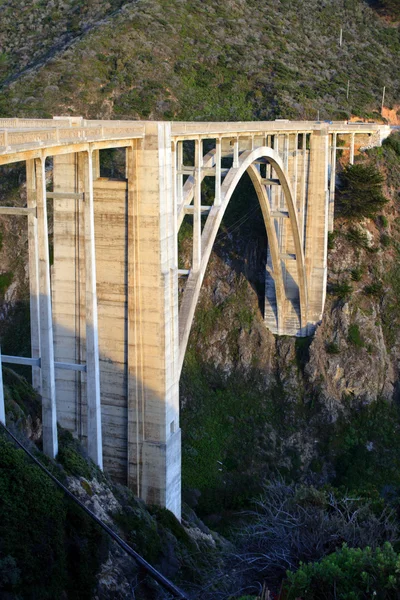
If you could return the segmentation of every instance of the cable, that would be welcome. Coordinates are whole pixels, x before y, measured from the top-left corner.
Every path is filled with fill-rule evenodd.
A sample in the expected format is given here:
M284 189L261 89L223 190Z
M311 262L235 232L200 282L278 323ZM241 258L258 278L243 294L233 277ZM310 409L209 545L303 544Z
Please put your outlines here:
M153 579L170 592L177 598L181 600L189 600L188 596L147 562L145 559L136 552L119 536L107 525L102 521L74 495L24 446L4 424L0 422L3 428L14 441L46 475L50 477L57 486L61 488L66 495L89 515L109 536L113 538L116 543L142 567L150 574Z
M216 240L220 241L225 238L238 229L259 209L259 205L256 205L252 210L248 212L232 225L230 229L227 230L227 231L217 235ZM237 225L236 227L234 226Z

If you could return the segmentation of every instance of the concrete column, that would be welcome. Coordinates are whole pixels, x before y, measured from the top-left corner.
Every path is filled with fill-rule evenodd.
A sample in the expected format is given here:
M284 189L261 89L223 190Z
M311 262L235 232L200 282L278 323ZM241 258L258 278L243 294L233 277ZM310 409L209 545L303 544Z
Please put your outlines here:
M238 168L239 166L239 138L237 137L234 142L233 153L233 168Z
M295 134L294 149L294 185L293 189L294 197L296 201L298 212L300 212L300 208L298 204L297 203L297 199L298 177L298 133Z
M85 252L85 275L86 340L86 371L87 419L88 456L103 470L102 439L102 427L101 410L98 329L95 245L93 184L93 166L92 151L78 154L79 176L79 187L84 193Z
M93 180L99 179L100 175L100 151L98 150L94 150L93 152L92 150L92 155L93 175Z
M351 134L350 145L350 164L353 165L354 163L355 142L355 134L353 133Z
M193 252L192 267L195 272L200 268L201 260L201 185L203 161L203 144L201 138L195 141L195 171L194 175L195 179L193 204L194 206L193 221Z
M0 348L0 423L6 425L5 409L4 394L3 380L2 373L2 369L1 350L1 346Z
M177 175L176 177L177 181L176 185L177 191L177 200L178 204L181 204L183 197L183 175L178 173L183 167L183 142L178 140L176 150L176 162L177 160L176 167Z
M178 375L178 297L177 270L174 260L174 244L173 205L171 171L171 144L169 123L146 122L145 127L145 137L129 155L128 201L128 254L129 258L128 273L128 483L136 493L148 503L165 506L179 518L181 510L179 402Z
M311 134L310 143L310 170L307 200L305 249L305 261L308 286L308 322L317 323L322 317L326 291L327 263L328 208L329 202L327 168L329 157L329 136L327 130L321 130Z
M85 339L86 319L85 297L86 291L85 258L85 236L84 201L79 198L74 199L61 196L53 201L53 218L54 262L52 268L52 304L54 328L55 360L65 362L80 363L86 361L86 343ZM57 416L59 423L65 428L78 436L82 443L87 443L86 373L63 370L56 370ZM79 190L78 153L53 156L53 175L54 191L60 194L78 194Z
M42 407L43 439L43 451L52 458L56 457L58 449L56 406L54 360L53 331L51 301L50 274L48 236L46 193L45 159L35 159L38 235L39 281L40 333L41 379Z
M329 218L328 229L331 233L334 228L334 209L335 193L336 171L336 157L337 147L336 149L337 141L337 134L333 132L332 137L331 160L331 165L329 185Z
M39 275L38 252L37 217L33 214L28 214L28 241L29 263L30 308L31 353L32 358L40 358L39 293ZM27 205L30 209L36 207L35 188L36 188L35 177L35 165L34 160L26 160L27 196ZM40 395L41 391L41 376L39 367L32 367L32 386Z
M215 196L214 205L219 206L221 203L221 168L222 152L222 148L221 139L217 137L216 142L215 167Z

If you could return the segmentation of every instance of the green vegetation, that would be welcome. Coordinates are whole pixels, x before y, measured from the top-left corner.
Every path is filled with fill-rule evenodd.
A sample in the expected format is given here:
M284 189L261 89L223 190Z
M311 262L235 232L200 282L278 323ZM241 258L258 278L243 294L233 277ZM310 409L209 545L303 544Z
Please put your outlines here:
M383 293L383 286L382 282L378 281L376 281L372 283L371 284L364 287L364 292L365 294L377 297L381 297Z
M335 245L335 240L337 236L337 232L333 231L334 232L328 232L328 249L330 250L334 249Z
M349 343L350 343L356 347L360 348L364 346L365 344L361 336L358 324L351 324L349 327L348 332L348 336L347 338Z
M348 165L341 174L341 186L338 196L340 214L348 218L354 218L373 217L387 203L387 199L383 195L382 190L382 186L384 179L381 173L371 164L360 164Z
M359 266L358 266L354 268L353 268L350 273L351 277L352 280L357 282L361 280L363 275L364 271L363 267Z
M22 451L17 449L1 434L0 439L0 491L1 495L0 512L0 595L13 594L17 597L56 600L61 599L65 593L72 599L81 600L92 598L96 573L105 550L102 536L90 519L68 501L54 485L36 466L29 462Z
M396 29L377 17L374 9L360 0L321 3L317 0L284 2L259 6L252 0L230 6L221 2L191 0L186 2L153 0L127 4L120 12L121 0L112 0L105 5L92 2L77 4L76 0L55 0L54 4L36 3L27 19L22 0L12 0L1 6L0 36L7 51L0 55L0 78L6 82L8 77L17 77L12 87L4 83L0 97L0 116L50 116L54 114L76 114L91 117L227 120L286 118L316 119L319 109L321 119L347 119L350 113L379 117L382 88L390 79L386 92L387 103L395 102L400 94L396 65L400 44ZM34 73L25 70L41 61L45 63ZM338 47L338 31L343 24L343 45ZM313 37L313 48L305 51L304 41ZM351 80L350 97L346 95L347 80ZM365 72L369 74L370 86L365 85ZM365 48L365 39L369 40L368 52ZM66 42L74 41L67 49Z
M393 490L400 489L400 427L399 410L394 404L381 399L372 402L366 405L351 405L351 398L347 409L339 418L335 427L331 428L325 441L325 448L331 457L336 475L333 483L338 487L342 486L350 492L358 493L362 490L377 490L381 493L386 486Z
M296 572L288 572L288 580L285 586L288 600L294 600L300 597L309 600L317 600L322 597L327 600L335 600L339 598L343 600L363 600L367 598L396 599L400 583L399 565L400 561L400 555L396 553L390 543L386 543L382 548L370 549L350 548L344 543L341 549L317 562L308 564L302 564Z
M358 228L350 228L345 234L347 239L353 246L362 248L367 249L369 248L369 242L368 237L366 232Z
M326 344L326 352L333 355L338 354L340 353L340 349L338 345L334 342L330 342Z
M4 273L0 274L0 297L4 297L4 295L11 283L13 279L13 273L9 272L8 273Z
M342 281L344 282L331 284L330 288L329 289L330 293L336 296L340 299L342 300L346 300L350 297L353 290L352 286L346 281Z

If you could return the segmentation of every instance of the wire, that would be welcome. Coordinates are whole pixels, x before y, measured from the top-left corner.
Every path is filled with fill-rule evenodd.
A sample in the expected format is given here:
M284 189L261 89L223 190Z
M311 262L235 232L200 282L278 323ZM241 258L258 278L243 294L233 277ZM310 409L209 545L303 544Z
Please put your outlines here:
M221 232L221 233L217 235L216 240L220 241L225 238L238 229L259 209L259 205L256 205L252 210L248 212L237 221L225 232ZM237 225L236 227L234 226Z
M189 600L188 596L152 566L141 556L135 551L119 536L107 525L102 521L74 495L24 446L4 424L0 422L3 428L14 441L47 476L51 478L56 485L61 488L66 495L89 515L116 543L142 567L150 574L153 579L170 592L177 598L181 600Z

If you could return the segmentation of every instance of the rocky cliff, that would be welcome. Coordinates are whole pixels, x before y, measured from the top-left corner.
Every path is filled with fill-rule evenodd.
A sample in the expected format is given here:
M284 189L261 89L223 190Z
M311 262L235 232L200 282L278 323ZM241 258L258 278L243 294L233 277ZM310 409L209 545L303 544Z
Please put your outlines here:
M379 168L385 175L385 191L388 201L382 213L372 218L343 218L338 210L334 233L330 235L328 291L324 316L313 338L298 339L274 336L265 328L262 318L262 279L265 257L261 215L246 185L236 194L211 258L198 306L182 377L184 464L187 486L201 489L200 510L213 511L213 504L230 507L242 504L249 493L254 493L266 477L278 472L296 478L341 484L352 478L346 452L366 452L365 460L372 464L385 449L394 453L393 439L368 425L386 416L393 422L393 435L398 425L395 407L399 396L398 377L400 350L399 303L399 176L400 160L398 143L394 137L388 144L358 156L359 163ZM396 485L390 467L388 472L380 474L380 483ZM360 484L360 478L353 476L354 483ZM237 225L237 213L243 215ZM196 469L199 459L202 468Z

